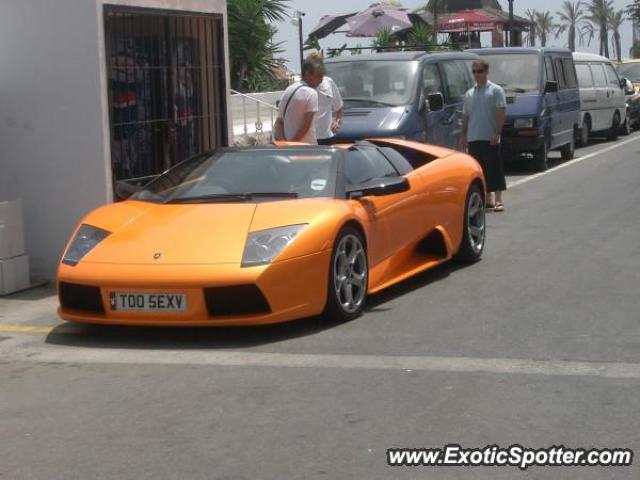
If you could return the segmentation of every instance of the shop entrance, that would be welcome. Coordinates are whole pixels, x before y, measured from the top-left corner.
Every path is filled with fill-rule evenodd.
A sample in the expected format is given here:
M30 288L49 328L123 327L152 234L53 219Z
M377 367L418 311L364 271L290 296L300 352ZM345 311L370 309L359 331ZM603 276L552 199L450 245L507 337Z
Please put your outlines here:
M112 6L105 6L105 33L110 121L112 170L114 182L157 174L191 156L227 145L224 44L222 16L217 15L168 12Z

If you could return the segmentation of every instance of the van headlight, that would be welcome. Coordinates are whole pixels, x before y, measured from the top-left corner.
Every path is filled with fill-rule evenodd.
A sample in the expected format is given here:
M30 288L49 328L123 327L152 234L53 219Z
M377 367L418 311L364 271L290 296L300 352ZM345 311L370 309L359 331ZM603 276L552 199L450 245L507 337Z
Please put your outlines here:
M87 254L97 245L108 236L111 232L89 225L83 224L78 230L72 241L66 251L61 262L67 265L75 266Z
M298 224L253 232L248 235L244 250L241 266L246 267L269 264L284 248L291 244L300 231L305 228L308 224Z
M514 128L518 129L525 128L533 128L534 126L534 118L516 118L514 121Z

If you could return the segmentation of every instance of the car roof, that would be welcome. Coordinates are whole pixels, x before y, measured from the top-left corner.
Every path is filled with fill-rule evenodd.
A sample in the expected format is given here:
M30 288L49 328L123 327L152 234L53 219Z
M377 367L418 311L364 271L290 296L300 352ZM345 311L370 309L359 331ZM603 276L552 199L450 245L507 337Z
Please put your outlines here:
M401 61L424 60L451 59L460 59L471 60L477 58L477 55L467 52L452 51L434 52L428 52L421 51L417 52L385 52L357 55L351 55L343 57L338 57L330 58L325 60L325 64L334 63L362 61Z
M574 52L573 54L574 60L579 61L587 61L602 62L611 63L610 59L596 54L584 52Z
M549 47L498 47L496 48L487 48L473 49L467 50L479 55L495 53L501 54L516 53L556 53L571 54L570 50L565 48Z

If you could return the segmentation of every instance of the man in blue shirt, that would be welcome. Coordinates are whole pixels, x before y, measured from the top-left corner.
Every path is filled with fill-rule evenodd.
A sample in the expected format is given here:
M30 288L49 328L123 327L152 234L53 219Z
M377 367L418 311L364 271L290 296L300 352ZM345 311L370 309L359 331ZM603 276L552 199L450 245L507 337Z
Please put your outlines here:
M499 212L505 211L502 201L502 191L506 190L506 183L500 151L500 144L501 132L504 124L506 103L504 91L500 86L488 80L489 64L484 60L476 60L473 64L473 73L476 85L466 92L463 107L463 121L461 139L461 145L462 149L478 160L483 170L487 191L487 207Z

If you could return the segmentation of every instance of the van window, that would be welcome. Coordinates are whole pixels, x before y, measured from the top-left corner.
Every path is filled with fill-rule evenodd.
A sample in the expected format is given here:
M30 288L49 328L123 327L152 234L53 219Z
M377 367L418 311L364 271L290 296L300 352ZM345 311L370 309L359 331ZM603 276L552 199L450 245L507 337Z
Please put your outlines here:
M445 100L448 104L462 102L465 94L472 86L468 73L468 69L464 61L446 61L442 63L445 86Z
M493 83L500 85L506 92L523 93L539 90L540 56L534 53L501 53L497 54L483 54L483 58L490 64L489 77Z
M438 66L435 64L426 64L424 68L423 79L423 89L425 96L434 93L443 93L441 81Z
M606 86L607 84L607 80L602 64L590 64L591 71L593 76L595 85L599 87Z
M554 60L555 68L557 79L559 86L560 90L567 87L567 81L565 78L565 73L562 61L563 60L559 58L555 58Z
M548 56L545 56L545 81L557 81L553 66L552 58Z
M590 68L587 64L581 63L576 63L576 69L578 80L579 86L582 88L586 88L593 87L593 79Z
M609 85L619 88L620 88L620 81L614 68L611 64L605 64L605 67L609 81Z
M564 58L562 61L565 83L567 88L575 88L577 85L576 74L574 69L574 65L572 59L568 58Z

